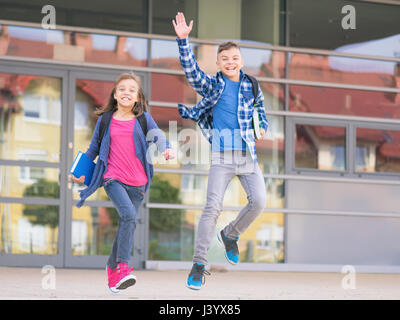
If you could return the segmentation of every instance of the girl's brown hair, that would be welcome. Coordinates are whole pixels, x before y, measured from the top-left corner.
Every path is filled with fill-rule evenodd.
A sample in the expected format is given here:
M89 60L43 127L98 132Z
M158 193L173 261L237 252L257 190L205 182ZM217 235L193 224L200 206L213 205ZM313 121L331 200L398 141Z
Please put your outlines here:
M138 101L134 105L131 110L133 114L137 117L148 110L147 103L141 85L141 78L132 72L128 73L123 73L118 77L114 83L114 86L109 97L108 103L99 110L95 112L97 116L99 116L106 112L113 110L117 110L117 101L114 97L115 92L118 85L121 81L128 79L132 79L137 83L138 87L138 94L137 92Z

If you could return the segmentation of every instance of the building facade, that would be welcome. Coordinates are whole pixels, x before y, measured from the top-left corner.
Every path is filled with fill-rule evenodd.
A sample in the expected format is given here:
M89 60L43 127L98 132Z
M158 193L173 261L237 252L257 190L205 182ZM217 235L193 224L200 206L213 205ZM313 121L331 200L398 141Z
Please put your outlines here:
M245 63L244 72L257 77L264 94L266 111L270 126L265 138L256 144L260 167L265 176L267 199L264 211L240 238L240 264L235 268L250 270L340 271L344 265L352 265L360 272L400 272L400 199L400 1L286 0L216 0L55 1L0 0L0 266L41 266L103 268L117 228L117 213L102 188L90 197L80 209L75 208L81 186L72 184L68 172L76 154L88 148L96 121L94 111L106 103L116 78L121 72L132 71L140 75L152 115L177 152L177 159L165 162L158 153L154 153L155 177L141 209L135 236L132 264L137 268L187 268L191 263L197 226L205 201L211 148L194 122L182 119L177 112L177 103L193 105L200 99L186 80L180 65L172 21L178 11L184 12L188 20L195 20L190 41L201 69L210 74L216 73L216 47L227 39L239 42ZM237 178L228 186L217 228L221 228L232 219L247 202L247 197ZM209 251L209 263L226 265L224 256L215 239Z

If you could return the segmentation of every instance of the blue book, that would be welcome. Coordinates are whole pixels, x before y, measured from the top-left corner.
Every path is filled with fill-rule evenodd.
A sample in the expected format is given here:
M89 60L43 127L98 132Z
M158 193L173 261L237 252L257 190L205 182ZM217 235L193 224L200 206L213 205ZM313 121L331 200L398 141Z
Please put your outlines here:
M72 174L77 178L80 178L81 176L85 176L85 179L84 184L88 186L90 184L92 177L95 165L95 164L86 154L79 151L77 156L74 161L71 167L70 172Z

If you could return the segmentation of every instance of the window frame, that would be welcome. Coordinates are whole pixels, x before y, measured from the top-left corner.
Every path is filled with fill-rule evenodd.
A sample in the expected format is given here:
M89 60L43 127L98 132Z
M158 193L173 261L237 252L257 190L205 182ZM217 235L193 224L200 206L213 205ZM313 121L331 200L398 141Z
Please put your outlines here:
M392 179L396 179L396 180L400 179L400 172L396 173L397 172L368 172L356 171L356 159L357 137L357 129L370 129L380 131L385 130L396 131L400 131L400 126L391 124L369 123L364 124L360 123L356 123L352 125L352 133L354 144L352 152L354 156L353 157L353 173L355 177L360 178L366 179L370 178L375 179L386 179L384 180Z
M296 117L287 117L287 132L286 137L288 145L286 151L286 169L287 173L292 174L318 175L337 176L342 177L351 173L351 165L350 152L351 148L350 137L350 124L344 121L334 120L311 119ZM341 127L345 129L345 170L326 170L310 168L297 168L295 165L295 141L296 125L326 126L337 127Z
M364 172L356 171L357 133L357 129L389 130L400 131L399 126L394 124L388 124L376 122L366 122L347 120L314 119L288 116L286 120L286 142L287 140L285 157L286 169L286 174L316 176L341 177L361 179L390 180L400 180L400 172ZM303 125L326 126L333 126L344 127L346 131L345 144L345 170L341 171L335 170L326 170L306 168L295 168L295 139L296 125Z

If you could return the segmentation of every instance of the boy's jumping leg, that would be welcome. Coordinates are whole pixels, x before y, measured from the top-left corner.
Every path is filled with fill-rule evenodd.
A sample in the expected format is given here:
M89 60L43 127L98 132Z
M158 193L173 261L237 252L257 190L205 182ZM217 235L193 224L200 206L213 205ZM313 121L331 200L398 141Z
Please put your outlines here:
M258 164L255 164L253 173L249 174L237 175L247 195L248 203L239 213L235 220L234 220L223 229L224 234L227 238L234 239L238 238L245 231L264 209L266 204L266 188L264 178Z
M234 166L220 162L220 158L216 159L215 156L219 157L219 154L213 154L214 162L211 163L211 167L209 173L207 192L207 199L205 207L199 222L195 246L195 250L193 258L193 267L187 279L187 286L192 289L196 290L200 289L203 281L204 273L205 275L204 269L207 262L207 253L215 233L215 231L217 220L221 212L224 195L227 187L229 183L235 175L235 171Z

